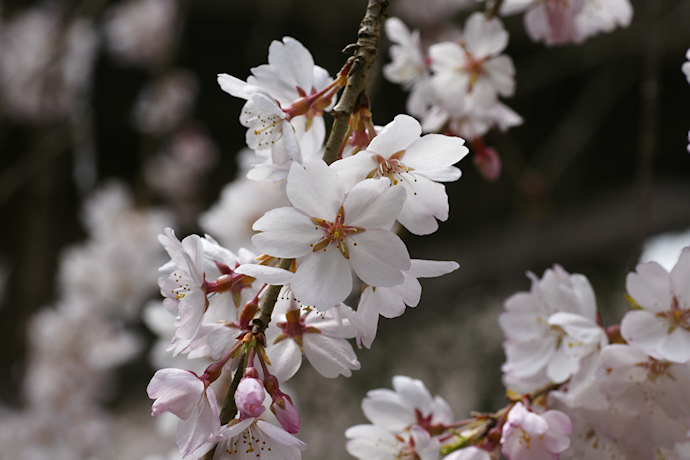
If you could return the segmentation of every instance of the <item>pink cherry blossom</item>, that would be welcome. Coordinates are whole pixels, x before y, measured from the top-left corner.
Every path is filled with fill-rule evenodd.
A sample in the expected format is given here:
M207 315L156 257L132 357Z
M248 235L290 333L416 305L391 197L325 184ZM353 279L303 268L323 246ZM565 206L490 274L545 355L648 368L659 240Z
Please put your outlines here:
M218 408L214 392L208 387L208 383L202 380L192 372L171 368L157 371L148 386L147 391L149 397L156 400L153 404L152 415L157 415L164 412L170 412L180 418L177 428L177 444L183 454L188 455L204 444L214 439L220 433L220 425Z
M503 429L501 440L503 454L509 460L558 460L561 453L569 447L570 443L569 437L572 432L572 425L567 415L560 411L550 410L540 414L528 411L519 401L510 411Z
M541 280L531 273L532 283L531 291L515 294L505 302L505 312L498 318L506 337L504 344L507 360L503 367L505 383L516 392L528 393L548 383L563 383L579 370L583 360L593 354L607 343L606 333L596 324L596 303L593 291L587 279L582 275L570 275L557 265L551 270L547 270Z
M351 269L363 281L370 285L389 286L403 283L402 271L410 267L409 253L400 238L389 230L399 213L405 198L405 191L399 187L390 187L386 180L369 180L359 183L346 195L342 179L321 160L309 160L303 165L293 164L290 169L286 190L288 198L294 207L284 207L272 210L255 222L253 228L260 232L251 239L258 250L275 257L288 258L302 258L291 282L292 291L299 301L322 310L335 306L349 295L353 284Z
M621 323L621 334L632 347L639 349L658 359L681 363L690 362L690 282L690 247L683 250L676 264L669 273L656 262L640 264L636 267L636 271L628 275L626 285L629 294L641 309L630 311L625 315Z
M240 382L235 393L235 399L237 408L240 415L240 419L255 417L259 417L265 410L263 403L265 396L265 391L261 381L255 378L244 377Z

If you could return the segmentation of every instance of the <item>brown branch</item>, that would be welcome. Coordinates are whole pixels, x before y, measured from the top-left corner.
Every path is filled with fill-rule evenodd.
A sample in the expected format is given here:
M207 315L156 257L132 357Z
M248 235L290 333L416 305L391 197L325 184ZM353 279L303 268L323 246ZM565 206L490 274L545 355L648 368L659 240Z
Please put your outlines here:
M382 20L385 15L389 0L369 0L366 13L360 25L356 44L348 46L347 50L354 50L353 55L350 59L351 65L346 86L341 97L331 113L334 118L333 126L326 145L323 160L328 164L333 163L337 158L348 130L348 126L356 103L361 93L365 90L367 77L370 68L378 55L378 48L380 41Z

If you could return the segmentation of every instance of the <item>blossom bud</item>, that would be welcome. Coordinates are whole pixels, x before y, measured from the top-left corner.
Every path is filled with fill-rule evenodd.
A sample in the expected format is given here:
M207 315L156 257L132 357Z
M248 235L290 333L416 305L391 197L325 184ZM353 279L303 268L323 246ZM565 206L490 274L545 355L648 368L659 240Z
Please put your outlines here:
M289 433L294 434L298 432L300 428L300 421L298 412L292 403L291 398L280 391L280 396L274 399L270 407L270 408L283 428Z
M265 394L263 386L259 380L255 378L249 378L245 377L240 382L235 394L235 400L241 419L257 417L264 412L263 402L265 398Z

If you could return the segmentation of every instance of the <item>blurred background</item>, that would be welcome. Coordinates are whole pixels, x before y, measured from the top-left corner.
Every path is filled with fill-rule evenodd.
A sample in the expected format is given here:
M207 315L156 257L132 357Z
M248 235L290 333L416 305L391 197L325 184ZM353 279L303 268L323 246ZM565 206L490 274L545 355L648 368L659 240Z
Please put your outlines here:
M0 3L0 417L0 444L18 458L134 458L170 452L175 442L154 427L145 388L155 369L147 356L157 337L140 317L146 302L158 299L156 268L167 260L155 237L168 224L181 236L204 232L197 219L219 200L223 186L234 179L245 130L237 121L243 102L221 91L216 82L218 72L246 79L250 68L265 63L270 41L291 35L310 49L316 63L334 75L347 59L340 51L354 40L367 1L267 0L244 2L218 0L58 0L48 1L6 0ZM635 11L631 26L591 38L582 44L549 48L528 39L521 15L502 18L511 38L506 52L516 63L516 95L505 102L525 119L523 125L506 132L490 132L485 141L497 149L503 164L502 176L495 182L484 181L467 158L459 164L464 177L447 187L451 205L450 219L431 237L404 236L412 257L459 261L461 269L446 277L423 282L424 294L419 307L394 320L382 321L373 349L358 352L363 367L349 379L327 380L306 367L291 383L303 417L301 438L311 446L304 458L346 458L343 431L350 425L366 422L358 406L367 389L390 386L392 375L403 374L424 380L431 391L447 399L462 419L469 410L493 410L503 403L500 368L503 357L497 319L503 300L516 291L529 290L528 269L539 276L554 263L590 277L606 325L620 321L625 275L638 261L646 238L665 232L680 232L690 227L690 156L687 149L690 124L690 86L680 69L690 44L690 2L679 0L631 1ZM426 45L463 24L468 13L482 4L458 0L391 0L389 12L419 30ZM371 72L368 90L375 124L383 125L405 110L406 93L381 77L381 66L388 61L388 42L384 37L379 59ZM64 437L56 414L77 419ZM66 403L70 391L81 394L77 403ZM27 437L40 440L27 451Z

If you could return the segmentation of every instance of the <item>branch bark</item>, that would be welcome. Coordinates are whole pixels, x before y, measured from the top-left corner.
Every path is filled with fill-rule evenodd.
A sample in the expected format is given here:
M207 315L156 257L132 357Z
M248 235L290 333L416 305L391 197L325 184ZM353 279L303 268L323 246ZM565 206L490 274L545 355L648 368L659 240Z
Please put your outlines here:
M346 136L351 116L358 98L365 89L369 70L378 55L378 49L380 41L382 20L385 15L389 0L369 0L366 13L360 25L358 33L358 39L356 43L347 47L346 50L354 50L351 60L351 66L348 76L348 80L342 95L338 102L331 112L334 119L333 126L327 142L323 158L327 164L331 164L337 159Z

